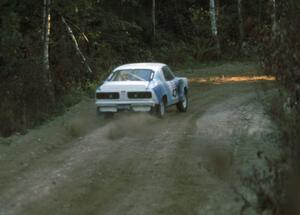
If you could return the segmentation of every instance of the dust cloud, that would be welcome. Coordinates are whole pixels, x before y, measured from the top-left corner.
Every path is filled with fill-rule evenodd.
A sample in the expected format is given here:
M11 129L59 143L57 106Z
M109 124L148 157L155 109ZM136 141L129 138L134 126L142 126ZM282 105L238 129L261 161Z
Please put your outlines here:
M154 124L152 124L160 120L155 117L156 116L152 116L149 114L131 114L123 115L121 114L116 116L111 120L107 126L107 131L105 135L106 138L110 140L116 140L121 139L125 137L131 137L142 136L149 137L153 134L153 130Z

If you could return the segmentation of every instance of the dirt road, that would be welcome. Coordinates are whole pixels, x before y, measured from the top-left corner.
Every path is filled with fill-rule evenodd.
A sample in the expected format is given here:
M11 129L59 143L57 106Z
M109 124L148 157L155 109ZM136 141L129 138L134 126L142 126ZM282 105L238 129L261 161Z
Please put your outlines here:
M68 113L39 128L33 129L25 135L16 135L10 139L2 140L4 144L0 144L0 215L15 214L67 214L140 215L144 214L183 215L187 214L212 215L258 214L257 207L259 199L254 192L243 183L242 178L252 173L253 167L263 171L267 166L256 157L259 151L274 159L279 156L278 143L278 133L274 125L266 114L260 100L261 86L271 81L239 79L233 81L232 76L242 76L257 75L259 69L253 64L229 64L216 67L203 68L196 71L185 71L192 81L190 88L190 110L182 115L171 107L163 120L148 115L138 114L120 114L112 120L105 121L101 118L95 118L93 100L87 99L71 109ZM200 77L210 77L215 75L222 76L219 82L196 81ZM226 77L231 77L230 81L226 81Z

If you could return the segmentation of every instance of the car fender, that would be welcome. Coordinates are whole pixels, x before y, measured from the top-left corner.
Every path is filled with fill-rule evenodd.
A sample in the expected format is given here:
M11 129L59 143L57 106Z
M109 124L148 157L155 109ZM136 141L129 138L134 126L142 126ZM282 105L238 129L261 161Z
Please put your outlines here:
M188 90L188 83L186 78L178 78L178 89L179 101L182 101L184 97L185 91L185 89Z
M162 101L163 96L166 95L165 89L164 88L162 84L158 84L152 89L155 94L155 95L157 98L157 104L161 103Z

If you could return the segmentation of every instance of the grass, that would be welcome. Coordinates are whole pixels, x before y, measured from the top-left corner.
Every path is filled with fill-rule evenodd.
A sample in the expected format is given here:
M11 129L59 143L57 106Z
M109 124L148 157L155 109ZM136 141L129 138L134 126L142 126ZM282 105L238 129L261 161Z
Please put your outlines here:
M84 127L83 122L77 119L74 119L73 121L72 119L66 127L67 131L70 136L70 137L75 138L77 138L81 136L85 133L84 131Z
M11 139L7 138L1 138L0 136L0 145L8 146L12 143Z

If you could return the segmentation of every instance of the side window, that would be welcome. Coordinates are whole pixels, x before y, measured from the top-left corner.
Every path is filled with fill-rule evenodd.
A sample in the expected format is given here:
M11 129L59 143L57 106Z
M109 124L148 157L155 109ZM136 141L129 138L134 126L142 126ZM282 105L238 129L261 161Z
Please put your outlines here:
M174 76L171 71L169 67L166 66L162 68L163 74L165 78L166 81L170 81L174 79Z

